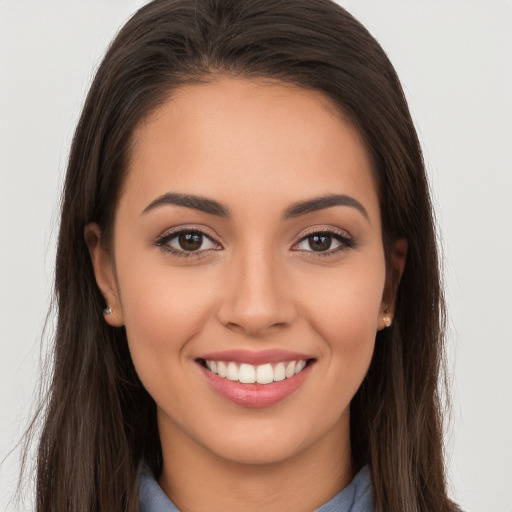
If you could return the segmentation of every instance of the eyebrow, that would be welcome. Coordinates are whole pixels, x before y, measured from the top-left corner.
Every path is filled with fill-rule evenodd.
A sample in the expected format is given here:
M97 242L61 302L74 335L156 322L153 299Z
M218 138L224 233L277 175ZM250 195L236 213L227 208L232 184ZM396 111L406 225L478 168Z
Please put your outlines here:
M231 217L230 210L226 207L217 201L200 196L188 194L176 193L167 193L158 197L154 200L143 210L142 214L145 214L159 207L167 205L174 205L181 206L197 210L213 215L225 218ZM307 200L294 203L285 209L282 216L283 221L320 210L336 206L346 206L355 208L370 222L368 214L366 210L360 202L353 197L342 194L332 194L314 198Z
M145 214L159 207L166 205L176 205L185 207L221 217L230 217L229 209L218 202L204 197L194 195L177 193L167 193L160 196L153 201L143 210L142 214Z
M308 200L294 203L287 208L286 209L283 214L283 219L285 220L320 210L336 206L346 206L354 208L357 210L370 222L369 216L366 210L360 202L353 197L341 194L332 194L330 195L322 196Z

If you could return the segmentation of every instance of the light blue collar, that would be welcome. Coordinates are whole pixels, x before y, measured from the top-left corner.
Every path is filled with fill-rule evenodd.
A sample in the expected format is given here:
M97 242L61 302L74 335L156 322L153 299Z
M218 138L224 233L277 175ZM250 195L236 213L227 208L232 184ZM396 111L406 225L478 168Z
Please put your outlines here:
M375 512L372 496L369 468L364 467L355 476L351 483L330 500L314 512ZM139 492L140 498L140 512L180 512L162 490L149 469L145 468L141 476Z

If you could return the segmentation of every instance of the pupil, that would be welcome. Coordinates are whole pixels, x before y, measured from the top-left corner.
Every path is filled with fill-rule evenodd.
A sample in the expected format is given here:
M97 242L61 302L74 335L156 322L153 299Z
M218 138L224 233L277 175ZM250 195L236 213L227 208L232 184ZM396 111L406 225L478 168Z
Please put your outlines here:
M324 251L329 249L331 245L332 239L330 235L325 235L319 234L321 235L313 235L309 237L309 243L311 248L315 251Z
M179 235L179 244L181 248L187 251L192 251L196 250L200 248L202 244L202 235L197 233L189 233L183 234L183 233Z

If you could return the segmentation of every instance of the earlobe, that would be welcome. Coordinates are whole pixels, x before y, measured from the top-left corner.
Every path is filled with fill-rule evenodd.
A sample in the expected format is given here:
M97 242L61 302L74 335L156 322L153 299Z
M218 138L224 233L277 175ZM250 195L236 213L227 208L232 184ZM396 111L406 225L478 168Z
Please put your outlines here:
M117 327L123 326L124 322L117 284L115 278L110 254L103 246L101 242L101 230L97 224L93 223L86 225L84 235L91 259L96 282L105 300L105 307L102 311L106 322L111 325Z
M390 268L388 269L382 303L379 311L378 326L379 331L391 326L394 317L396 296L397 291L405 266L407 254L408 246L406 239L398 239L395 244L392 251Z

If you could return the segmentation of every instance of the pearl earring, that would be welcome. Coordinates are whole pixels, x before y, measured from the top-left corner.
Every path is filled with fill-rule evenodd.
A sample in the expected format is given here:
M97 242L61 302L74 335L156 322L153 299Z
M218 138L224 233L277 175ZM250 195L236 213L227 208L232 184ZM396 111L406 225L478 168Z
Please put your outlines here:
M387 308L384 312L386 316L385 316L382 318L385 326L386 328L390 327L390 326L392 322L390 318L386 315L390 313L390 310L388 309Z
M104 315L109 315L114 311L109 307L108 307L104 309L103 312Z

